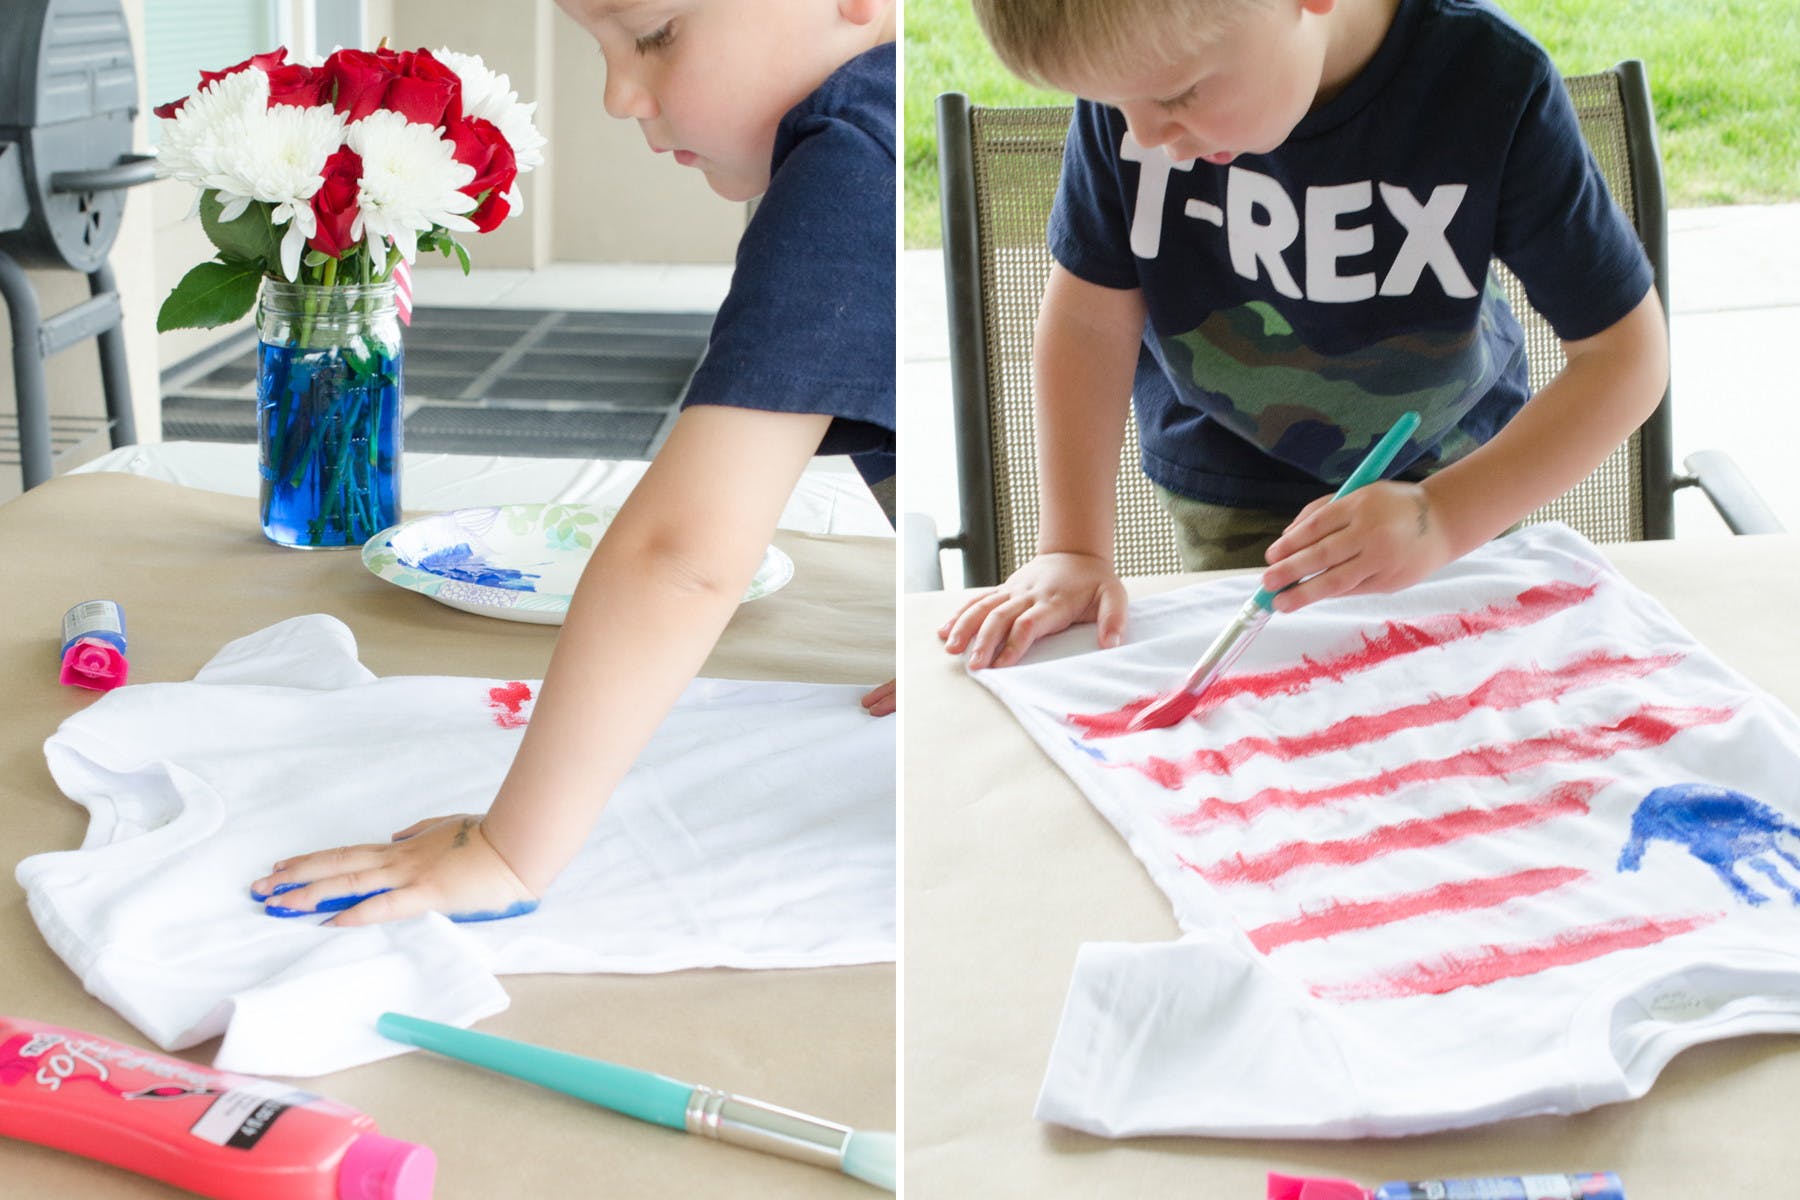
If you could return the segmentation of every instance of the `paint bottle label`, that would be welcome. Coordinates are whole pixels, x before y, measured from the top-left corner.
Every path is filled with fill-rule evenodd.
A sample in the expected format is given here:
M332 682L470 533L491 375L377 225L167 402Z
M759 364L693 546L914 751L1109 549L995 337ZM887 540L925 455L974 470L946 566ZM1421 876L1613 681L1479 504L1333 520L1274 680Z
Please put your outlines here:
M1559 1175L1386 1183L1374 1191L1372 1200L1625 1200L1622 1183L1616 1174L1606 1172L1575 1175Z
M62 643L65 652L74 641L83 637L95 637L114 645L123 653L126 644L124 620L121 606L110 600L93 600L77 604L66 612L62 621Z

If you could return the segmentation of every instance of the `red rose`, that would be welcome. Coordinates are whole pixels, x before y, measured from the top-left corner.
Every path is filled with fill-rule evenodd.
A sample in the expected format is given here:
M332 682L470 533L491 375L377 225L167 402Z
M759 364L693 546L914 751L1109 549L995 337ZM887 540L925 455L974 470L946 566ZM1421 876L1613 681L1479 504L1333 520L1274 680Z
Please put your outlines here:
M267 73L285 64L286 58L286 47L278 47L272 51L253 56L233 66L217 72L201 71L201 90L218 80L237 73L247 68L254 67Z
M199 89L203 90L214 82L252 67L270 74L285 65L286 53L285 47L277 47L275 50L254 56L221 71L201 71ZM155 116L165 119L173 118L184 107L187 97L183 97L177 100L155 106L152 111ZM298 101L284 100L286 104Z
M460 117L460 78L425 51L398 53L384 48L378 51L340 50L327 59L322 70L335 88L335 108L349 121L359 120L380 108L398 112L411 122L437 126L450 117Z
M478 117L452 122L445 131L453 144L455 161L472 167L476 173L475 178L461 189L462 193L481 200L479 206L467 215L481 233L490 232L510 214L510 206L502 196L511 190L518 174L514 152L501 131L490 121Z
M323 170L323 183L310 201L317 223L316 233L307 241L310 247L332 257L338 257L353 244L351 229L359 212L358 199L362 160L355 150L342 146L326 160Z
M397 68L376 54L356 49L340 49L327 58L321 69L333 90L335 111L345 115L347 121L358 120L381 107L389 85L398 75Z
M267 71L270 87L269 107L283 104L301 107L313 107L326 104L331 82L324 71L299 64L277 66Z
M386 107L400 111L411 121L432 125L447 125L462 118L460 77L426 49L401 54L401 77L390 89Z

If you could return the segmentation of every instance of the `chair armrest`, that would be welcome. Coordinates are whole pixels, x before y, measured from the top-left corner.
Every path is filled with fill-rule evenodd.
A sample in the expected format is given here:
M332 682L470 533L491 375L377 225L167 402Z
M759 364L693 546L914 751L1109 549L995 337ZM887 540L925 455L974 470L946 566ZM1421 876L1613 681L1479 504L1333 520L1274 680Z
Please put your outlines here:
M942 590L944 586L939 550L939 539L935 522L923 513L907 512L902 515L901 534L903 591L907 592L934 591Z
M1698 484L1734 534L1785 533L1785 527L1735 462L1725 452L1708 450L1692 453L1682 461L1688 475L1676 480L1677 487Z

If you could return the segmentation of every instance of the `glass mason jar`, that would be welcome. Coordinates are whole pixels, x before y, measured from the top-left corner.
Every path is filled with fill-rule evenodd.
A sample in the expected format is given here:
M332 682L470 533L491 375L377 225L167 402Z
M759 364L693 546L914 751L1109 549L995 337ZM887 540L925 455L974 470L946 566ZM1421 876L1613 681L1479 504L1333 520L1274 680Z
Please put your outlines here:
M257 315L259 337L257 391L261 518L264 535L278 544L301 547L356 547L399 520L402 440L402 346L393 282L346 286L323 286L264 280Z

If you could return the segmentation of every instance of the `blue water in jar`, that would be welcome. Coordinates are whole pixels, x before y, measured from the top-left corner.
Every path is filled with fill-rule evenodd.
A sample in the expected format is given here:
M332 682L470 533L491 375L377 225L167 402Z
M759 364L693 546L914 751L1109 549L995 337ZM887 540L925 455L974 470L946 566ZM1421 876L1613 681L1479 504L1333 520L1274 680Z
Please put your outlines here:
M402 370L404 351L397 343L391 353L372 337L349 347L309 348L260 342L258 350L258 408L262 527L266 536L279 544L304 547L354 547L400 520L399 467L402 448Z

